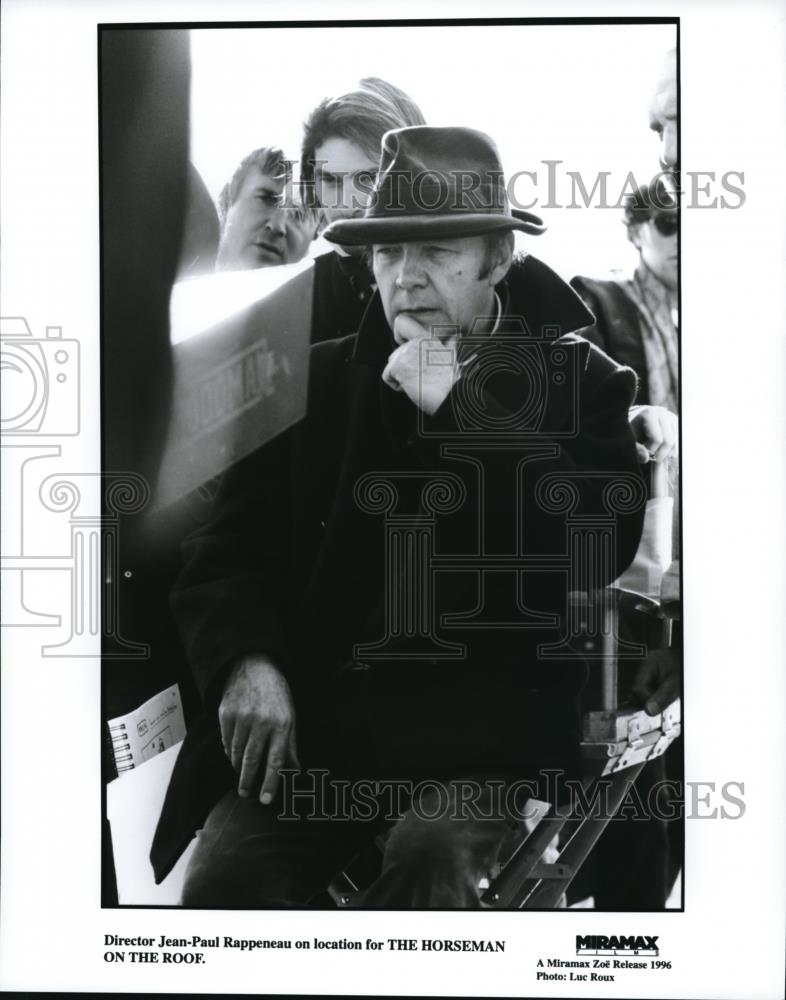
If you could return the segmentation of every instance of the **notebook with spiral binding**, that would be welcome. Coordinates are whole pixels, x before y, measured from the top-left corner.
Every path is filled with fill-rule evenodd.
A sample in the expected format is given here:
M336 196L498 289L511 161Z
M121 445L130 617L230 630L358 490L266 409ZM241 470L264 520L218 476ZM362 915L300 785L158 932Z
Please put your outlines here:
M184 739L186 729L178 685L173 685L155 695L132 712L107 721L106 737L117 776L122 775Z

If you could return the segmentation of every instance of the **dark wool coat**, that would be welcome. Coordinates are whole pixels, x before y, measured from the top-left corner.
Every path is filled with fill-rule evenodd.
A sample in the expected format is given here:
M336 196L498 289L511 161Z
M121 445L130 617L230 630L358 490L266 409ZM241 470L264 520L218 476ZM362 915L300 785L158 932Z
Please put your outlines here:
M362 257L342 256L336 251L331 251L314 258L313 308L311 330L311 344L318 343L356 333L373 292L373 278L366 261Z
M157 879L164 877L216 801L237 781L221 747L217 709L232 662L243 653L267 653L285 673L294 692L300 763L358 777L447 775L462 772L531 774L544 765L575 769L578 751L577 693L583 681L584 664L564 651L539 658L538 643L559 644L569 579L548 557L567 552L566 512L535 493L542 476L559 474L574 483L576 514L597 516L603 512L604 487L612 474L639 477L627 412L635 393L635 375L569 332L586 326L593 319L574 292L542 262L527 256L499 286L504 318L495 336L486 338L437 413L429 418L381 381L380 374L395 345L376 294L356 335L312 347L308 412L301 422L226 473L210 522L184 544L185 565L171 602L204 703L204 715L188 732L173 774L151 852ZM398 565L389 527L410 527L443 562L436 573L411 579ZM594 583L610 583L633 558L641 533L642 509L616 516L616 545ZM424 637L395 626L431 582L432 592L425 616L435 634ZM539 567L520 572L523 555L544 557ZM368 475L389 485L369 484Z
M639 312L635 304L618 283L612 280L596 280L576 275L569 283L580 295L595 317L594 325L580 331L581 335L597 346L619 363L631 368L636 372L639 381L636 404L649 405L648 372Z

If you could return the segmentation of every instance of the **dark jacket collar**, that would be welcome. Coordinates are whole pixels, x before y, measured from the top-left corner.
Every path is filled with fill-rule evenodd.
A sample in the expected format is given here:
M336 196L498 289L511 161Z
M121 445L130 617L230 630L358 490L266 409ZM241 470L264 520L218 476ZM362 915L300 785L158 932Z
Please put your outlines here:
M577 293L549 267L533 256L528 255L523 259L515 260L507 276L497 288L503 306L503 318L497 333L510 333L512 329L520 328L519 318L531 336L538 337L546 333L550 338L579 330L592 325L594 318ZM365 312L358 333L353 358L356 363L382 370L396 344L387 323L379 294L376 290ZM517 321L515 325L510 322L515 317Z

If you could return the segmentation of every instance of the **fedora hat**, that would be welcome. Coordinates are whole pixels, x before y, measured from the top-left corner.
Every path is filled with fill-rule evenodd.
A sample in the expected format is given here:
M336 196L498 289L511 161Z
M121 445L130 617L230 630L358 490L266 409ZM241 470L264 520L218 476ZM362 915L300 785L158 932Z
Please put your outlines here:
M370 201L362 218L335 220L322 234L328 241L348 246L392 242L404 242L432 238L458 238L514 229L538 236L546 230L542 220L532 213L510 209L499 153L493 140L483 132L463 127L414 126L389 131L383 136L380 165Z

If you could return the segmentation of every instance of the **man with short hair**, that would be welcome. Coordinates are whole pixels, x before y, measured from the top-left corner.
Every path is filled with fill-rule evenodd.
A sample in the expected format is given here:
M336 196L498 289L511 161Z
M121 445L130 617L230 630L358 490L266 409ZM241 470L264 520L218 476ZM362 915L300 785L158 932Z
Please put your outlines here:
M379 78L371 77L360 80L356 90L321 101L305 122L301 156L301 186L305 203L320 208L326 223L363 215L376 173L382 136L389 130L425 124L421 111L410 97L394 85ZM311 337L312 343L356 332L373 290L373 277L359 248L339 247L315 259L314 304Z
M677 88L677 56L676 49L670 49L664 59L652 95L649 108L650 128L658 136L660 147L660 162L662 169L674 180L675 194L679 187L678 109Z
M670 202L661 181L639 188L625 199L624 220L628 237L639 252L639 263L632 277L619 280L599 280L577 276L571 282L595 315L595 325L581 333L620 363L630 366L640 376L637 403L664 407L676 415L679 411L678 337L677 326L678 233L679 219L676 207L662 207Z
M219 196L221 232L216 265L217 270L244 270L297 262L304 257L316 233L320 218L318 210L302 204L293 194L291 186L292 169L282 150L277 147L263 147L252 152L241 161Z
M371 246L376 289L357 334L314 346L311 353L308 410L304 420L227 472L208 525L186 542L187 563L173 595L173 609L204 699L205 715L188 733L172 778L151 856L160 879L196 828L202 826L185 879L184 906L308 906L360 846L370 841L380 825L346 810L360 782L372 783L367 819L387 787L408 779L403 815L388 831L381 872L362 896L362 906L384 908L465 908L481 906L479 883L523 818L510 798L494 803L492 793L527 780L532 794L554 801L546 776L579 777L578 704L585 668L564 637L568 593L577 580L603 587L632 559L640 536L644 495L628 415L636 377L572 333L592 318L576 294L535 257L513 261L513 230L538 235L541 220L508 206L498 151L489 136L471 129L414 127L387 132L372 198L362 218L335 220L325 235L343 246ZM615 541L600 564L569 540L572 530L600 522ZM285 794L279 776L287 765L304 768ZM327 771L340 782L317 796L317 776Z

